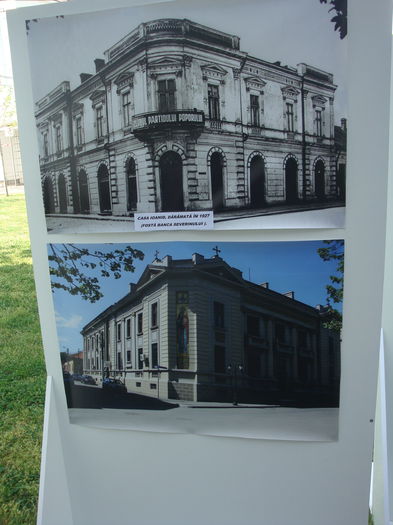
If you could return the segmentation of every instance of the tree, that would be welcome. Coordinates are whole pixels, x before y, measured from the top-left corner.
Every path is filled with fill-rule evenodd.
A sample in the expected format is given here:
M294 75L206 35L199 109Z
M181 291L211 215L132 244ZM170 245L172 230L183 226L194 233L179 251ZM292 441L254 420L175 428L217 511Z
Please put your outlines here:
M72 295L80 295L84 300L94 303L103 297L99 278L107 278L111 277L118 279L122 276L122 272L135 272L134 259L144 260L144 253L127 245L124 249L115 249L111 251L92 250L73 244L50 244L49 262L52 290L59 289L65 290Z
M325 247L317 249L319 256L325 261L337 261L336 272L335 274L330 276L331 284L326 285L328 311L327 320L325 324L326 327L339 331L342 327L342 314L335 308L331 305L341 303L343 299L344 269L344 240L329 240L324 241Z
M17 124L16 109L14 91L12 85L6 84L0 86L0 127L12 127L16 128Z
M347 34L347 0L330 0L329 3L332 6L329 11L335 11L335 15L331 20L334 24L334 30L336 31L338 30L340 35L340 39L344 39ZM320 0L320 4L327 4L329 0Z

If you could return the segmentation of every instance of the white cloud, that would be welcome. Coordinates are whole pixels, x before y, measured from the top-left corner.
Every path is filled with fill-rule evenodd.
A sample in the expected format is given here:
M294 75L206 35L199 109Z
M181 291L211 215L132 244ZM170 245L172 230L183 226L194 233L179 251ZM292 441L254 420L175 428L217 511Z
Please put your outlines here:
M68 318L66 318L62 316L56 312L56 322L58 327L65 328L78 328L80 325L82 321L82 316L76 314L72 315Z

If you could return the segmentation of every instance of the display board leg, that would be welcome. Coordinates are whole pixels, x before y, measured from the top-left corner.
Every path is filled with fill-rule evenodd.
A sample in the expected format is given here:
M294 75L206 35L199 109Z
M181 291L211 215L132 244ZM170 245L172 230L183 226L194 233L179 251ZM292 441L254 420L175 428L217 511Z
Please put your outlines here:
M37 525L73 525L71 505L63 454L61 437L59 428L52 377L48 375L46 386L46 393L42 449L41 469L37 521Z
M388 470L387 439L386 410L386 381L385 358L383 332L381 334L378 388L375 424L374 453L373 481L372 486L372 510L374 521L374 525L393 525L390 520L389 503Z

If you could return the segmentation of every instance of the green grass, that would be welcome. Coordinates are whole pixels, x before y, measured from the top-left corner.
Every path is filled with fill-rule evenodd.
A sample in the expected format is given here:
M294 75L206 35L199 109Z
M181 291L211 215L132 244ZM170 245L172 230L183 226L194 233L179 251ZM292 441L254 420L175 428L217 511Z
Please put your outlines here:
M24 197L23 195L0 196L0 436L0 525L29 525L35 523L38 491L41 442L46 374L39 325L33 276Z

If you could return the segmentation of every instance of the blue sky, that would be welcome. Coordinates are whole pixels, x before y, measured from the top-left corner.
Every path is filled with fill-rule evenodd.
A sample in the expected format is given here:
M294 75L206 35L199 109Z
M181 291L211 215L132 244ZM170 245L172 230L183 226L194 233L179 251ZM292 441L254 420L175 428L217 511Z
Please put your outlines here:
M137 282L146 265L154 261L154 255L157 249L160 258L170 254L174 259L189 258L196 252L209 258L214 255L213 248L217 245L221 251L220 255L227 263L243 272L243 277L257 283L269 282L270 289L283 293L294 290L296 299L312 306L319 304L326 304L326 286L329 282L329 276L335 273L336 262L323 262L317 253L317 249L323 246L323 241L295 241L291 242L188 242L132 243L133 247L145 253L144 261L135 260L135 273L124 273L121 279L101 278L101 290L104 295L102 299L93 304L62 290L56 290L53 296L59 341L59 350L73 353L82 348L82 338L80 334L82 327L106 308L127 294L129 282ZM77 246L104 251L109 251L126 246L126 244L80 244Z

